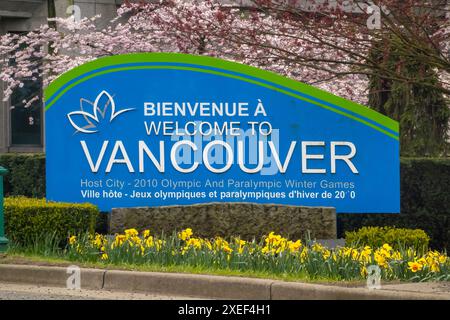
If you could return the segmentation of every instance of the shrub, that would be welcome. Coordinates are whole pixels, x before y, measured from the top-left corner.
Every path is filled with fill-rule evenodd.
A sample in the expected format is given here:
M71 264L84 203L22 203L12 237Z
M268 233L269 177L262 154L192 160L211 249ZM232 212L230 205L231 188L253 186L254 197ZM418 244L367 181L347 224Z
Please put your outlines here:
M430 246L435 249L450 251L450 205L450 194L449 190L450 182L450 158L435 159L427 158L401 158L401 214L338 214L338 237L342 237L346 231L353 231L365 226L388 226L413 229L422 229L431 237Z
M21 243L28 241L46 234L53 234L57 237L64 239L70 234L85 232L93 232L99 212L96 206L89 204L79 204L48 202L44 199L36 199L21 197L14 197L10 198L5 198L4 206L5 212L5 226L7 237L16 242Z
M376 248L380 247L384 244L389 244L397 249L401 249L411 247L415 248L417 250L427 250L430 239L424 231L419 229L410 229L387 227L364 227L356 231L345 233L345 239L347 247L348 245L357 244L361 246L368 246Z
M4 192L6 196L22 196L44 198L45 196L45 154L17 154L9 153L7 154L0 154L0 166L5 167L9 172L4 178Z

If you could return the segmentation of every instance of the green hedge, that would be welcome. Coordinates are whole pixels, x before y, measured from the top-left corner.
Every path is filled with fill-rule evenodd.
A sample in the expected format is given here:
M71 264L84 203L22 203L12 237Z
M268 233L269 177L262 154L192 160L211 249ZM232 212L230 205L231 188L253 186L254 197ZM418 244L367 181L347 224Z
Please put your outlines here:
M8 238L18 243L23 243L31 240L44 234L53 234L60 239L64 239L70 234L75 234L87 231L92 232L94 231L99 212L96 206L89 204L77 204L48 202L44 199L37 199L21 197L12 197L10 198L5 198L4 207L6 233Z
M420 229L424 230L431 238L430 247L437 249L447 249L450 253L450 158L439 159L419 158L401 159L401 214L338 214L338 236L343 237L346 231L351 231L356 230L364 226L393 226L401 228Z
M349 231L345 232L345 237L346 245L350 246L355 243L359 246L369 246L373 248L378 248L386 244L390 244L393 248L398 250L406 248L414 248L424 253L428 248L430 239L424 231L419 229L411 229L388 227L364 227L356 231L350 232Z
M0 154L0 166L5 167L9 172L4 178L4 192L6 196L21 196L41 198L45 197L45 154L12 154Z

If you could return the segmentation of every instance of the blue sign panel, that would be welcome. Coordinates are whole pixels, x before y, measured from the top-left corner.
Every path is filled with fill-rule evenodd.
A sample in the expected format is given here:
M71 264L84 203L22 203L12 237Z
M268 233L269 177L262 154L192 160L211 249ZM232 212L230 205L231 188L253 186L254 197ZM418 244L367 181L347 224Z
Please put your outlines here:
M47 199L56 201L90 202L107 211L115 207L157 206L214 202L247 202L336 207L337 212L358 213L399 213L399 156L398 123L370 109L309 86L260 69L212 58L179 54L155 53L125 55L102 58L78 67L59 77L46 90Z

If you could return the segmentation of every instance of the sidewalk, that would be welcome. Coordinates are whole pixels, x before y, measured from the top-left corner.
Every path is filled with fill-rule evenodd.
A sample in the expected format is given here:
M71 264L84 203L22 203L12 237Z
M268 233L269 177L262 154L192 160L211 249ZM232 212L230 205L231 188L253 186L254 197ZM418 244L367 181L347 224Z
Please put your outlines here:
M153 294L132 293L124 292L119 292L103 290L89 290L85 289L75 290L70 290L60 287L50 287L33 285L10 283L4 283L0 282L0 301L5 300L192 300L191 297L161 295Z
M382 290L369 290L363 287L345 287L337 285L329 285L247 278L173 273L142 272L94 269L81 268L81 289L102 290L114 292L121 292L176 296L196 297L212 299L285 300L308 300L317 299L340 300L405 299L415 299L450 300L450 282L438 283L390 284L382 286ZM36 266L24 265L2 264L0 268L0 283L13 283L52 287L66 287L66 282L69 275L65 267Z

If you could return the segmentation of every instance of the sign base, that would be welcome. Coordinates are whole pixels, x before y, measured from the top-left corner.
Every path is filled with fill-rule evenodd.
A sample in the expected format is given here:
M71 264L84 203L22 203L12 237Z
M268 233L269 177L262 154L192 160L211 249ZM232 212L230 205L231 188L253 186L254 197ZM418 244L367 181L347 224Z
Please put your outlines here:
M109 230L110 234L123 233L125 229L134 228L140 231L147 229L154 235L158 236L163 232L168 235L186 228L192 228L194 235L207 238L213 238L217 236L238 236L245 240L250 240L254 238L258 241L264 236L272 232L280 234L293 240L299 239L303 241L307 238L316 239L337 239L336 212L335 208L321 207L308 207L271 204L241 203L205 203L207 204L165 206L161 207L113 208L109 221Z

